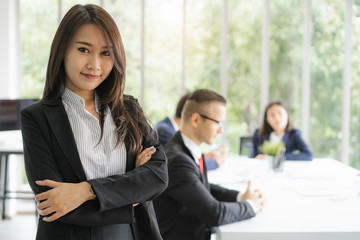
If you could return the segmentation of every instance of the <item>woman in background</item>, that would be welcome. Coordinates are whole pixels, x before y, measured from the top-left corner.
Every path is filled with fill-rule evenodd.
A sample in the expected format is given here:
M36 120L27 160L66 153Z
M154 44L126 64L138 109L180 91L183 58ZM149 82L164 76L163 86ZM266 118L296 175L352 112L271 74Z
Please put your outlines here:
M258 148L263 144L265 140L269 141L272 143L280 143L282 140L284 143L286 148L285 157L288 160L313 160L313 155L309 148L304 141L301 135L301 131L293 128L290 120L288 111L280 101L275 101L271 102L266 106L262 125L260 129L256 129L252 139L253 145L249 157L261 159L265 159L265 155L260 152Z
M99 6L89 4L84 6L76 5L68 11L61 22L53 40L48 65L45 86L42 100L22 111L21 120L26 171L29 183L36 196L40 216L36 239L53 240L114 240L161 240L152 201L156 197L166 188L168 182L166 159L162 146L153 136L151 128L139 104L133 97L123 94L125 83L125 54L119 30L111 16Z

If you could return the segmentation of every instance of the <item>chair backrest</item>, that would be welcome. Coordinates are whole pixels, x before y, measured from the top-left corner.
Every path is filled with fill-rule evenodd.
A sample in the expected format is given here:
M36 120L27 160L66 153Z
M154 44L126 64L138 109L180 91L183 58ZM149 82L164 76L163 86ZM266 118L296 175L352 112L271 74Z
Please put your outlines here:
M240 136L240 143L239 154L242 155L247 155L247 157L250 153L251 149L253 145L252 140L252 136ZM246 151L246 152L244 151L245 149Z
M36 99L0 99L0 131L16 130L20 130L20 113L22 109L30 105L34 102L38 100Z

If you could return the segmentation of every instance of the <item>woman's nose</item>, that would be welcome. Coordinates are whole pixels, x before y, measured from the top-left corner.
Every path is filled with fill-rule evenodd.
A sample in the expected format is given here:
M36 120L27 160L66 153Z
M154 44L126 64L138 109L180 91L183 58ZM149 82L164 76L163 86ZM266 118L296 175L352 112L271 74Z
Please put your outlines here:
M101 67L100 61L99 57L95 56L94 56L90 57L90 58L86 67L90 70L95 70L95 71L100 69Z
M276 120L278 121L282 119L282 115L280 114L276 114L275 117Z

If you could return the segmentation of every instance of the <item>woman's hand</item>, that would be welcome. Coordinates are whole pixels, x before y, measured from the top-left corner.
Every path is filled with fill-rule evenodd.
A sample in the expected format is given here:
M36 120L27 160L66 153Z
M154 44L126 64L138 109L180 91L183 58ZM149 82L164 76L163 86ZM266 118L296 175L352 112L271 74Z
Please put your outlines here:
M141 147L138 154L136 158L136 167L137 167L144 164L149 161L152 155L156 152L156 148L153 146L149 147L142 151L143 147L141 145Z
M143 151L142 152L143 147L141 145L141 147L138 154L136 158L136 167L137 167L144 164L149 161L152 155L152 154L156 152L156 148L152 146L148 148L147 148ZM140 203L136 203L132 205L135 207Z
M91 186L88 182L74 183L68 183L58 182L50 180L45 180L41 181L36 181L36 184L40 186L46 186L52 188L52 189L42 193L36 195L35 198L38 203L39 203L37 207L40 215L45 216L52 214L51 216L45 217L44 216L43 221L50 222L55 220L65 215L78 207L85 202L92 199L96 197L91 188Z
M265 160L266 159L266 155L264 154L259 154L254 158L259 159Z

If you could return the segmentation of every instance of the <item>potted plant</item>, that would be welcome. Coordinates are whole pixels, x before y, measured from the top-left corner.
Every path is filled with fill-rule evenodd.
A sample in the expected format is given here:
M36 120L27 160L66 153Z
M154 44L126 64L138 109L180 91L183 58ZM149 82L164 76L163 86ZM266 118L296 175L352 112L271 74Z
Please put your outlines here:
M269 141L264 141L264 143L260 146L259 147L259 151L267 156L266 158L269 162L269 164L270 168L274 170L279 172L283 170L283 163L285 159L285 145L283 142L277 143L272 143Z

